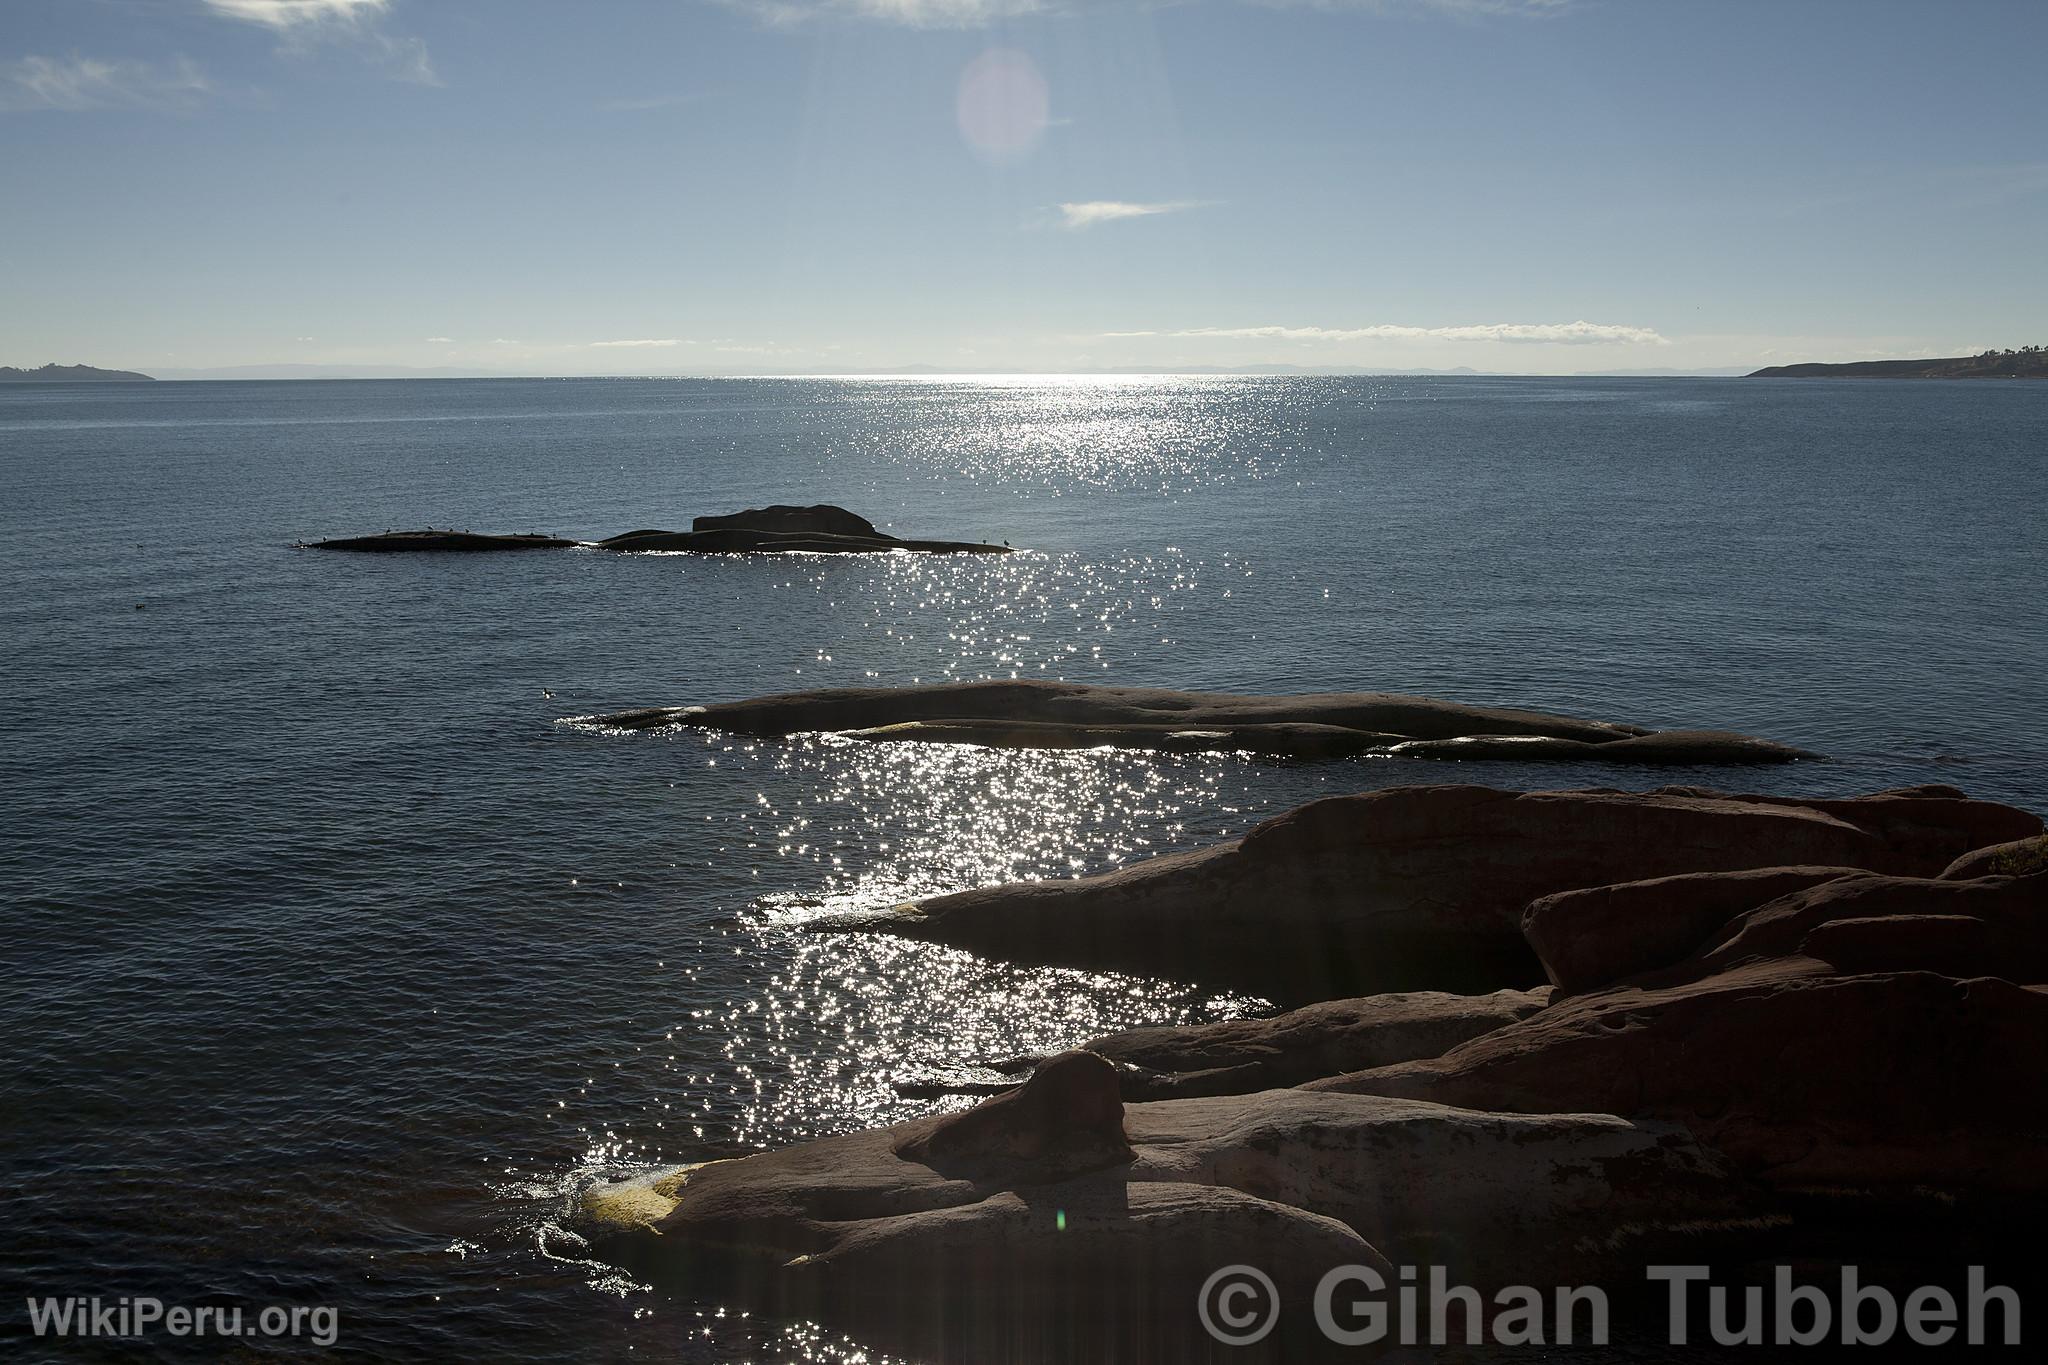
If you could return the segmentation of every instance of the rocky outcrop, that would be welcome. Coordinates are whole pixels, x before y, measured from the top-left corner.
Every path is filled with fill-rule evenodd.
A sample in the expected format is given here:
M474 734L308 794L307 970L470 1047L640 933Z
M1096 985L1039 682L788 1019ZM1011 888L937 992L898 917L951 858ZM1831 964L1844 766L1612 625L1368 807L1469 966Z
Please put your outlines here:
M1795 866L1848 868L1931 877L1966 849L2039 830L2038 818L1941 787L1912 788L1853 800L1808 802L1673 789L1638 794L1606 791L1508 792L1479 787L1406 787L1313 802L1257 826L1241 838L1090 877L975 889L818 924L929 939L1014 961L1177 976L1285 1000L1308 1001L1386 990L1519 988L1541 979L1542 969L1521 933L1522 912L1533 900L1563 891L1681 874Z
M299 548L362 552L480 552L576 548L581 542L540 534L490 534L450 530L421 529L417 530L389 531L367 536L326 539L303 544Z
M1454 1049L1449 1055L1312 1083L1310 1088L1407 1097L1532 1113L1581 1110L1651 1116L1677 1122L1768 1184L1801 1187L1919 1186L2039 1193L2048 1188L2048 1167L2042 1161L2048 1112L2041 1085L2014 1086L2018 1076L2038 1077L2048 1046L2048 994L1998 978L1957 979L1922 971L1837 975L1811 962L1754 964L1668 988L1608 990L1566 1000L1528 1020Z
M587 719L624 730L692 725L768 736L827 730L871 742L940 742L1011 748L1125 747L1174 751L1247 751L1281 756L1323 758L1359 755L1521 761L1611 761L1635 764L1711 765L1794 761L1819 755L1766 740L1719 731L1650 732L1635 726L1387 693L1333 693L1263 696L1093 685L1046 680L1006 680L907 687L840 689L786 694L711 705L648 708Z
M1007 546L964 542L902 539L877 530L870 521L840 507L824 504L807 507L777 505L728 515L695 517L690 531L637 530L596 542L597 548L622 552L771 553L879 553L905 551L932 553L1007 553Z
M1546 987L1530 991L1503 990L1473 997L1426 990L1324 1002L1266 1017L1230 1020L1205 1025L1139 1028L1084 1043L1085 1050L1117 1064L1125 1099L1160 1099L1248 1093L1444 1053L1457 1044L1525 1018L1542 1008L1551 993ZM1035 1064L1037 1059L1020 1058L1004 1064L1004 1071Z
M1859 874L1818 881L1738 911L1686 949L1667 939L1662 963L1554 1003L1532 1016L1442 1054L1315 1083L1310 1087L1522 1112L1588 1109L1676 1121L1766 1184L1796 1187L1939 1187L1980 1192L2048 1193L2048 1090L2037 1082L2048 1048L2048 873L1962 881ZM1641 969L1648 953L1616 967Z
M1958 858L1941 874L1944 879L1967 879L1990 875L2021 875L2048 870L2048 836L2034 836L1977 849Z
M1304 1328L1314 1283L1336 1265L1371 1265L1393 1280L1390 1260L1445 1265L1469 1282L1486 1283L1528 1271L1527 1249L1544 1246L1544 1279L1637 1265L1646 1245L1740 1211L1723 1164L1676 1129L1597 1115L1513 1116L1346 1095L1275 1089L1261 1094L1127 1106L1118 1118L1132 1145L1125 1162L1079 1175L987 1172L968 1180L918 1159L934 1120L829 1139L657 1178L629 1195L607 1189L592 1210L613 1222L600 1247L642 1274L702 1290L709 1281L771 1312L821 1314L905 1349L937 1350L946 1359L1188 1359L1202 1340L1192 1309L1200 1286L1223 1265L1254 1264L1273 1277ZM1002 1145L997 1099L968 1114L989 1114L978 1142ZM1032 1115L1017 1137L1025 1142L1045 1116ZM1048 1340L1049 1323L1074 1335Z
M1146 926L1130 947L1172 953L1218 926L1245 953L1251 925L1292 935L1291 953L1334 945L1357 907L1404 933L1522 925L1551 987L1461 997L1432 990L1326 1002L1260 1019L1119 1033L1039 1063L1028 1081L972 1109L609 1187L591 1200L604 1253L653 1278L846 1327L881 1345L955 1360L1209 1359L1192 1305L1220 1266L1254 1264L1274 1278L1284 1303L1306 1305L1324 1271L1342 1265L1442 1267L1453 1284L1602 1285L1625 1295L1651 1263L1894 1262L1912 1283L1988 1254L2029 1262L2048 1188L2048 870L2032 870L2038 819L1930 786L1843 800L1735 797L1683 787L1644 795L1416 787L1310 804L1227 846L1097 879L1078 909L1039 912L1082 883L1011 889L989 923L1085 939L1106 921ZM1320 1360L1326 1345L1297 1309L1251 1359ZM1608 871L1725 864L1599 885ZM1516 888L1557 883L1522 909ZM1987 864L2019 871L1958 877Z
M772 553L879 553L901 551L932 553L1007 553L1010 547L964 542L901 539L877 530L868 520L842 508L824 504L808 507L774 506L721 516L696 517L690 532L649 529L631 531L592 543L539 535L501 535L442 530L388 531L376 535L330 539L306 543L300 547L350 551L475 551L582 547L619 552Z
M1522 932L1558 991L1567 994L1593 989L1679 961L1736 915L1788 893L1860 873L1845 867L1770 867L1743 871L1695 873L1565 891L1536 899L1522 913Z

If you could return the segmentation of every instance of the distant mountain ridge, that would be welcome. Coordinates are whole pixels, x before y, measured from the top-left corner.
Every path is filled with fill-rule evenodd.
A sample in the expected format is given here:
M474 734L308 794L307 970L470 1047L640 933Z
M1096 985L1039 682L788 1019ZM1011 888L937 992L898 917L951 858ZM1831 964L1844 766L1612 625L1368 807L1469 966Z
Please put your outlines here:
M1991 350L1969 357L1873 361L1834 364L1806 363L1759 369L1747 377L1809 378L1818 377L1949 378L2048 378L2048 347L2030 346L2017 350Z
M85 365L66 366L50 363L35 369L0 366L0 382L29 382L152 381L154 377L136 372L102 369Z

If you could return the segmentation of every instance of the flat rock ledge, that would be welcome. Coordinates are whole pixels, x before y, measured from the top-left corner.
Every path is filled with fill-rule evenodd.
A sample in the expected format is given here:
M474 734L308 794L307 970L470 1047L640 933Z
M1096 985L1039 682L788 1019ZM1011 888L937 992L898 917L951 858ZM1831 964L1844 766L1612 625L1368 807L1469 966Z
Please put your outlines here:
M302 543L301 548L362 552L459 552L587 547L616 552L683 552L729 554L788 553L879 553L896 552L1007 554L1009 546L968 542L904 539L882 532L866 519L837 506L822 504L808 507L777 505L728 515L695 517L689 532L642 528L591 543L538 534L507 535L432 529L395 531Z
M1688 765L1779 763L1821 757L1791 746L1725 731L1650 731L1637 726L1389 693L1330 693L1264 696L1107 686L1044 680L1004 680L922 686L805 691L710 705L645 708L582 719L614 729L697 727L771 736L828 731L866 742L928 742L1030 749L1113 747L1178 752L1243 752L1311 760L1369 755L1410 758Z
M1307 1311L1319 1279L1336 1266L1443 1267L1451 1282L1478 1288L1603 1285L1624 1303L1652 1264L1796 1265L1828 1285L1828 1266L1886 1267L1903 1285L1941 1282L1978 1263L2025 1296L2039 1279L2038 1229L2048 1196L2048 878L2038 818L1930 786L1832 802L1701 794L1509 793L1433 787L1355 798L1326 829L1320 801L1262 827L1277 847L1249 908L1233 873L1181 884L1154 907L1188 940L1247 915L1274 924L1328 917L1295 902L1375 896L1366 869L1378 858L1404 918L1463 936L1475 916L1526 932L1520 980L1484 995L1444 987L1323 1001L1263 1019L1127 1031L1048 1058L1012 1059L1027 1080L971 1109L609 1185L588 1196L584 1217L600 1253L656 1281L780 1314L818 1318L885 1349L980 1361L1175 1361L1219 1358L1196 1317L1197 1294L1220 1267L1251 1264L1272 1278L1286 1307L1271 1338L1228 1359L1337 1360ZM1383 826L1365 863L1318 875L1337 842ZM1537 842L1564 846L1547 866Z

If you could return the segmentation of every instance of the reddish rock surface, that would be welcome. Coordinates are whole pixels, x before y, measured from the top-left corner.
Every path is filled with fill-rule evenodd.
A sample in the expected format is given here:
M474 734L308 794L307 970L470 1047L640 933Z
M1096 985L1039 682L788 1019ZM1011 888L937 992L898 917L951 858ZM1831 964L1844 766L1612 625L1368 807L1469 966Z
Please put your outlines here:
M1560 892L1534 900L1522 914L1522 931L1553 985L1563 994L1582 992L1682 961L1737 915L1787 893L1859 873L1854 868L1776 867L1729 872L1695 873Z
M1675 789L1640 794L1607 791L1509 792L1470 786L1404 787L1313 802L1258 825L1242 838L1091 877L983 888L913 903L839 924L940 941L1009 960L1189 977L1284 1000L1307 1001L1389 990L1522 988L1542 980L1542 969L1521 934L1521 914L1530 901L1556 892L1680 874L1795 866L1842 867L1932 876L1965 850L2040 828L2034 816L1936 786L1816 803Z

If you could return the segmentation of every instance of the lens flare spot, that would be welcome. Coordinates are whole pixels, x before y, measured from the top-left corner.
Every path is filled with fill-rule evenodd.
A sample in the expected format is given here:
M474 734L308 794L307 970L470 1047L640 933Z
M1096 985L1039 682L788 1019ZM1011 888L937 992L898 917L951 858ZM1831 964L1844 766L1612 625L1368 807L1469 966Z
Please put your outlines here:
M1033 60L1023 52L1006 48L991 48L974 59L961 73L956 100L956 117L962 137L980 156L997 161L1017 159L1031 152L1042 139L1049 119L1049 93L1047 83Z

